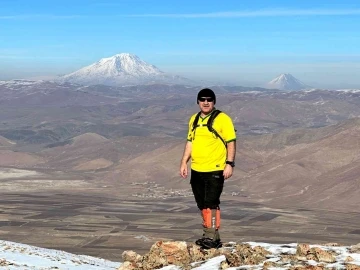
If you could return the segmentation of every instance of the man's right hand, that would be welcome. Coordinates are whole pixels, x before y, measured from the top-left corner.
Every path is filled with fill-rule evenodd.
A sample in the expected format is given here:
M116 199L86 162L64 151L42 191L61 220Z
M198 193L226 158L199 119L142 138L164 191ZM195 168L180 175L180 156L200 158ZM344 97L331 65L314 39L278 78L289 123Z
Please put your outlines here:
M188 167L186 163L184 164L183 162L180 167L180 175L182 178L186 178L188 174Z

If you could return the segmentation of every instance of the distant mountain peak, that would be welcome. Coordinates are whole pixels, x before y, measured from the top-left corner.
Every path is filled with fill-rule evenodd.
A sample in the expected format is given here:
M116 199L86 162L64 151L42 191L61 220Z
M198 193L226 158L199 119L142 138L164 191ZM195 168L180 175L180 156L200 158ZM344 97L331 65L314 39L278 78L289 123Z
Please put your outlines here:
M283 90L300 90L304 89L311 88L311 87L302 82L289 73L283 73L278 76L269 82L268 81L267 87L270 88L278 89Z
M117 86L122 85L134 85L154 83L179 84L194 84L191 80L178 76L168 74L162 71L155 66L142 60L136 55L128 53L120 53L107 58L103 58L92 64L70 74L62 76L59 80L75 83L90 85L96 84L113 85Z

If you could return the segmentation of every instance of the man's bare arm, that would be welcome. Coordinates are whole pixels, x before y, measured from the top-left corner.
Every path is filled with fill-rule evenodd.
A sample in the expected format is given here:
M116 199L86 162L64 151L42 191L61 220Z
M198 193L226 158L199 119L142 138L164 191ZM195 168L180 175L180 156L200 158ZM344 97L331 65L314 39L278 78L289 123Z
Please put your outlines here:
M187 164L190 158L191 158L192 144L190 141L187 141L187 142L185 145L183 156L181 160L180 169L180 173L181 177L186 178L188 174L188 168Z
M236 147L236 141L232 141L227 144L227 161L235 161ZM233 167L230 165L228 163L225 167L223 174L224 175L224 179L227 179L231 177L233 173Z
M232 141L232 142L227 143L227 160L230 161L235 161L236 149L236 141Z

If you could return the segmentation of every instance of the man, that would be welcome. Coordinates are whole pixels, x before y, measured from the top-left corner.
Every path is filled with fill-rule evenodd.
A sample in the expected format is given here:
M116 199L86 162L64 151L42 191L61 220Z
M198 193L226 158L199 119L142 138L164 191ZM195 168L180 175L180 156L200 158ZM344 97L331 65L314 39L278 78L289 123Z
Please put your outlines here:
M197 240L196 244L206 249L213 248L218 248L222 246L219 233L220 223L220 196L223 190L224 180L232 176L235 164L236 142L236 136L234 126L232 120L227 114L220 112L213 120L212 129L207 126L210 119L218 112L215 108L216 100L215 94L211 89L205 88L200 91L197 96L197 102L201 111L190 118L188 135L180 167L180 173L181 177L186 178L188 174L187 162L191 159L191 177L190 181L193 193L198 207L201 211L203 222L203 237Z

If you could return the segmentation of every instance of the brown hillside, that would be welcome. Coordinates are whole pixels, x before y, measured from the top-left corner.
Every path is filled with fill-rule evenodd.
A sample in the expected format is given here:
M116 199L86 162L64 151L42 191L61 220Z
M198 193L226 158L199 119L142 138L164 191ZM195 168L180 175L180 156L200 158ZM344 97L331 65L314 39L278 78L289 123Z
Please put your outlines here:
M102 136L98 134L94 133L86 133L81 135L80 135L73 138L72 141L73 141L72 144L73 146L77 146L93 144L97 144L109 141L109 140Z
M153 182L169 188L181 188L188 187L188 180L184 180L180 178L178 170L179 170L179 166L184 147L184 140L175 140L177 141L172 141L151 151L143 153L120 164L110 173L104 179L111 182L116 185L117 184L121 185L125 183L129 184L134 183Z
M312 131L315 136L295 142L274 144L274 140L270 140L264 145L264 138L258 138L259 142L252 155L259 160L262 156L262 165L248 172L245 177L232 179L231 181L240 182L242 187L252 199L259 201L268 201L278 204L291 204L302 206L310 204L322 207L345 207L359 203L357 187L360 183L356 176L360 174L360 119L354 119L338 125ZM287 136L277 135L288 140L293 134L289 133ZM238 156L238 161L243 157Z
M42 158L37 155L23 152L16 152L8 150L0 150L0 166L8 166L15 167L24 168L43 163L44 161Z
M72 143L48 149L41 152L41 154L47 162L44 166L54 168L58 168L70 170L89 170L109 168L113 164L121 164L137 156L160 147L175 139L168 138L164 139L155 138L133 137L124 137L118 140L109 140L97 134L91 134L87 133L73 138Z
M8 147L16 145L16 143L5 138L6 137L0 136L0 147Z

